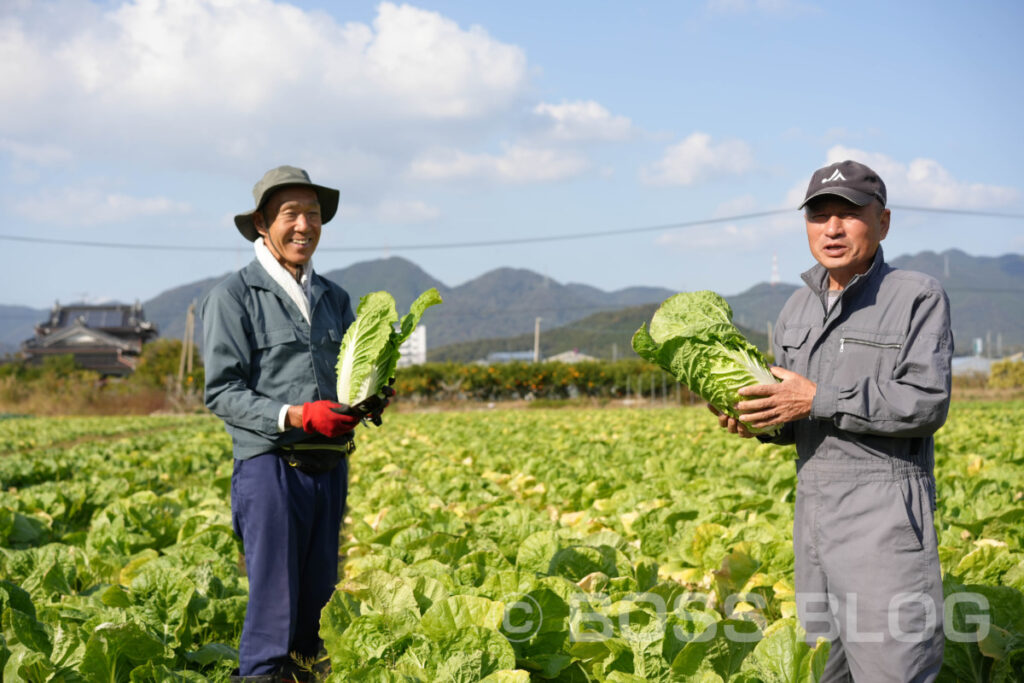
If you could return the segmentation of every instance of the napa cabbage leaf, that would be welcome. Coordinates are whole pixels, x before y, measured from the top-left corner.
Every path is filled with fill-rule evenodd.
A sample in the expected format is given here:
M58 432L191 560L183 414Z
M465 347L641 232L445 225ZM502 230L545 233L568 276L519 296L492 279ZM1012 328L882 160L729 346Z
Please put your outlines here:
M340 348L337 364L337 393L339 402L354 405L367 398L379 393L394 375L400 355L399 347L412 333L427 308L443 302L435 287L423 292L412 304L409 313L402 318L397 330L394 325L399 322L394 299L391 294L385 291L371 292L361 298L355 320L345 332Z
M633 349L642 357L660 366L717 409L737 419L741 417L733 407L742 397L737 393L740 388L753 385L774 383L779 381L769 370L765 358L732 323L732 310L724 298L714 292L704 291L679 293L665 300L653 316L649 331L645 324L636 332L632 340ZM778 427L758 430L746 425L753 433L776 434Z

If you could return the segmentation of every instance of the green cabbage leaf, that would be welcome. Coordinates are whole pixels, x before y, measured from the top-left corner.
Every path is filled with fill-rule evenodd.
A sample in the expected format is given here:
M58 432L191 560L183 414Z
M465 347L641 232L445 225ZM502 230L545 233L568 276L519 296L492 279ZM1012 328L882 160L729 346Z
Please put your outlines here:
M338 402L354 405L371 396L379 393L394 375L400 355L400 346L412 333L427 308L443 301L435 287L421 293L411 305L410 312L402 318L397 331L394 325L399 322L394 299L391 294L385 291L371 292L361 298L355 320L346 331L341 344L336 368Z
M732 323L732 309L723 297L707 290L677 294L665 300L653 316L649 332L645 324L633 335L632 346L640 356L660 366L718 410L739 420L740 416L733 406L743 398L737 393L740 388L753 385L774 383L779 381L769 370L765 358ZM753 433L776 434L779 427L758 430L746 425Z

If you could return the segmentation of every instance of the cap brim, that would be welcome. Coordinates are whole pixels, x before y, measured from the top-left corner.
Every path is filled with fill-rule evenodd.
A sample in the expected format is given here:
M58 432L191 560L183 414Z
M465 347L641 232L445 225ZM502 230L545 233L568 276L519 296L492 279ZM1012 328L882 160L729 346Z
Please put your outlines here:
M854 189L843 187L824 187L807 197L798 208L802 210L809 202L818 197L828 195L838 196L859 206L866 206L877 198L873 195L867 194Z
M316 192L321 211L321 224L327 224L336 214L339 203L340 195L339 190L313 184L287 183L277 186L273 186L264 192L264 197L269 196L272 192L285 187L295 186L300 187L310 187ZM240 233L250 242L254 242L259 235L253 221L253 215L258 209L234 216L234 221Z

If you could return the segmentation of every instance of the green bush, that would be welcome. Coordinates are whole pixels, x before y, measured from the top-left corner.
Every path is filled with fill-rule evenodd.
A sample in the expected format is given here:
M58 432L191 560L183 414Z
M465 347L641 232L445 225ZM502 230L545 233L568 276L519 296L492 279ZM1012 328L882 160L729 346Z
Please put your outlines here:
M624 398L637 395L650 396L653 390L658 396L676 393L676 385L661 369L638 358L611 362L599 361L570 364L555 362L532 363L518 362L488 365L447 363L431 363L399 369L395 385L399 395L417 400L451 400L462 399L481 400L595 398ZM680 387L680 397L689 400L689 391Z
M144 345L138 365L132 376L133 383L153 388L171 388L176 383L181 361L182 341L178 339L160 338ZM196 386L200 391L206 382L200 354L197 349L193 361L193 371L184 377L185 389Z
M988 387L995 388L1011 389L1016 388L1024 388L1024 361L1007 359L993 363L990 369Z

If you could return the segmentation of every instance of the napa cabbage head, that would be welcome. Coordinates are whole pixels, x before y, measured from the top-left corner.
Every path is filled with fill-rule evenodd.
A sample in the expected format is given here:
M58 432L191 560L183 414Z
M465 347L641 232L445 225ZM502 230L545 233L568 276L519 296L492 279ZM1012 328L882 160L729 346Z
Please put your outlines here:
M660 366L718 410L735 418L741 418L732 406L743 399L737 391L744 386L775 383L779 381L769 370L765 358L732 323L732 310L724 298L711 290L677 294L665 300L653 316L649 330L643 325L635 334L632 341L633 349L642 357ZM753 433L775 434L779 428L755 429L747 426Z
M346 330L341 345L337 362L337 393L339 402L350 405L354 405L371 396L379 393L394 375L400 355L400 346L411 335L426 308L443 302L436 288L431 288L420 295L413 303L408 314L403 317L396 331L395 324L399 322L394 299L391 294L385 291L372 292L362 297L356 312L356 319Z

